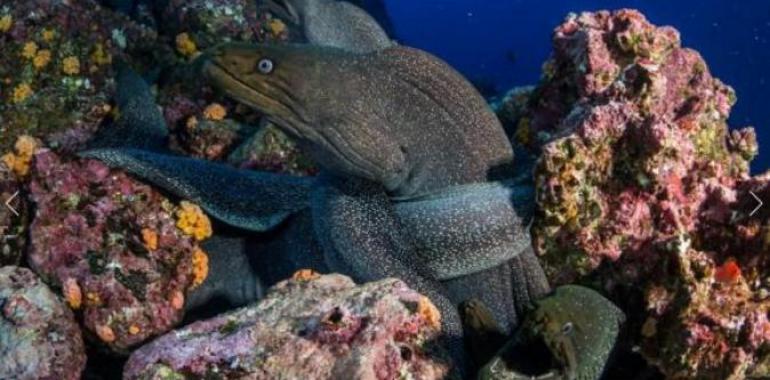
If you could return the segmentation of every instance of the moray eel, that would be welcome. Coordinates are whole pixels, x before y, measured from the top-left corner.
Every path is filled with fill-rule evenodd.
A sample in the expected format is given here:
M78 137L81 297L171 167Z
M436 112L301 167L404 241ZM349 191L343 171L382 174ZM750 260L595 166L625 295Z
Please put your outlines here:
M366 53L386 48L394 44L374 18L357 6L344 1L330 0L270 0L269 9L280 16L302 26L308 44L333 47L356 53Z
M370 54L352 54L339 49L302 45L269 46L233 43L222 45L212 51L204 72L215 85L237 100L265 112L268 119L296 140L302 149L326 170L340 176L354 177L382 184L391 197L401 200L417 197L453 186L502 178L502 173L510 175L513 151L499 122L485 101L459 73L438 59L422 51L405 47L393 47Z
M316 270L346 273L361 282L396 276L430 298L441 309L443 330L459 369L466 369L458 304L472 297L487 305L505 333L515 328L527 304L548 291L548 284L530 246L528 230L533 190L512 178L513 151L498 120L485 101L461 75L440 60L424 52L406 47L392 47L363 55L335 48L306 45L275 46L224 44L205 54L204 73L214 85L239 101L262 111L268 120L290 135L323 170L317 179L297 179L264 173L241 174L222 165L135 148L101 148L82 153L133 173L178 196L194 200L217 219L250 231L277 233L296 228L297 223L307 224L292 239L312 242L311 249L297 255L277 249L267 266L287 267L309 265ZM233 286L226 277L251 276L249 271L215 263L209 294L225 291L216 286ZM204 305L208 296L196 297ZM224 268L220 277L215 267Z
M612 303L595 291L581 286L566 285L555 289L553 293L535 302L533 312L528 314L516 334L479 373L479 380L518 380L531 379L554 380L596 380L601 378L610 355L616 342L621 326L625 319L624 314Z
M471 296L479 297L492 308L508 330L515 325L522 298L535 298L547 290L547 283L539 265L524 267L519 254L532 255L525 226L508 231L520 245L500 253L512 258L495 266L458 268L453 278L441 282L425 263L435 256L417 249L414 237L398 214L395 203L427 199L451 209L453 197L442 198L436 195L458 187L504 179L512 167L513 152L499 122L484 100L462 76L440 60L422 51L405 47L393 47L367 54L356 54L333 48L301 45L277 46L226 44L211 51L204 72L215 85L237 100L264 112L269 120L287 133L324 171L311 196L314 230L329 267L365 280L394 276L399 277L434 300L445 318L444 328L457 345L461 342L461 329L455 305ZM484 212L442 221L446 226L485 224ZM452 263L454 257L446 252L439 252L440 261ZM486 236L489 245L498 244L499 235ZM517 278L535 281L515 288ZM472 210L479 202L469 202L461 210ZM507 214L512 220L520 220L519 214ZM423 224L415 229L429 230Z

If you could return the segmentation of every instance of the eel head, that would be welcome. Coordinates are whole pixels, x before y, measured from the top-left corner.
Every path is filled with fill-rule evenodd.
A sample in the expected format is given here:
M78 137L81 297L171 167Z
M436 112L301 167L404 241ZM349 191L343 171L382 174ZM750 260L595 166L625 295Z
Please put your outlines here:
M274 122L295 136L301 136L308 130L311 123L309 106L307 100L313 95L311 86L315 84L312 75L308 75L316 64L309 55L297 54L295 49L254 45L239 43L230 43L217 46L203 55L203 73L214 85L238 101L263 112Z
M238 101L258 110L296 141L306 154L327 171L346 177L357 177L383 184L388 189L397 188L408 174L405 155L388 122L370 109L365 96L370 90L368 73L363 67L361 56L335 48L307 45L266 45L235 43L227 43L216 47L203 56L203 72L213 85Z
M558 288L550 295L534 303L535 307L527 316L515 335L480 372L479 379L524 379L553 380L600 379L616 341L621 325L625 318L622 312L609 301L593 290L578 286L567 285Z

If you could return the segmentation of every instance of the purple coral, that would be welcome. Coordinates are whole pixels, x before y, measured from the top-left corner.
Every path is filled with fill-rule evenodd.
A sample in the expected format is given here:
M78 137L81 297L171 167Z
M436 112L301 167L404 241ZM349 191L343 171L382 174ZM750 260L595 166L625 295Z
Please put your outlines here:
M74 380L79 379L86 362L85 350L80 331L70 310L37 276L28 269L12 266L0 267L0 358L0 379L57 379Z
M515 110L518 116L516 137L543 152L535 170L538 213L532 229L535 248L555 284L587 279L600 283L609 294L626 305L634 303L617 295L629 289L641 289L629 324L638 328L635 339L646 358L670 377L719 379L769 375L764 363L770 358L764 348L770 345L766 313L769 308L768 289L762 274L768 272L767 244L759 244L769 219L761 213L750 217L750 190L767 193L768 177L749 178L748 168L757 148L752 128L729 131L726 121L735 99L734 91L712 76L699 53L681 46L677 31L669 27L656 27L634 10L572 14L554 32L554 53L545 66L544 81L534 89L525 105Z
M340 275L296 275L293 279L281 282L272 288L265 299L255 305L192 324L163 336L134 352L125 366L124 379L154 378L163 375L203 376L208 373L216 373L225 377L242 377L265 379L278 377L323 379L329 378L384 379L403 377L421 379L440 379L446 376L450 367L445 354L431 341L439 335L438 311L425 297L410 289L402 281L389 279L357 286L350 278Z
M155 190L132 179L122 172L113 170L95 160L69 161L44 148L34 155L30 192L37 211L30 229L31 245L28 264L50 284L60 290L71 307L78 310L86 330L114 350L123 351L144 341L149 337L166 332L181 319L185 292L195 279L193 260L197 247L195 240L178 229L174 218L175 206Z

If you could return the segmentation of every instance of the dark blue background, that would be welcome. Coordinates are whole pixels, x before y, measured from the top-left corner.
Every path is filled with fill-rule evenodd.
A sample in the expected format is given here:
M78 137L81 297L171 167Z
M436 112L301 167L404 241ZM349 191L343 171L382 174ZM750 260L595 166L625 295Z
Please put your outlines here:
M684 46L696 49L703 55L713 74L736 90L739 99L729 120L732 127L751 125L756 128L760 147L758 156L752 164L752 171L756 173L770 169L770 106L767 100L769 88L765 72L770 69L770 0L715 0L693 1L668 0L644 1L598 1L448 0L386 0L397 39L403 43L429 51L443 58L474 81L491 81L501 91L520 85L535 84L539 77L541 65L549 55L552 29L561 22L567 13L602 9L635 8L643 12L653 24L674 26L680 31ZM509 51L516 56L512 63L507 56Z

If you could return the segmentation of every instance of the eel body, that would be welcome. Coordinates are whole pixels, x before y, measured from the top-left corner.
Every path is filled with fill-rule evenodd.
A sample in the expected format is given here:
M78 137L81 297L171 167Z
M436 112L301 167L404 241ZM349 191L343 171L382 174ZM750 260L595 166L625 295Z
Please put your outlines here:
M374 18L362 9L349 2L333 0L271 0L273 10L277 10L279 14L302 26L305 37L309 44L333 47L356 53L368 53L390 47L393 43L387 34Z

